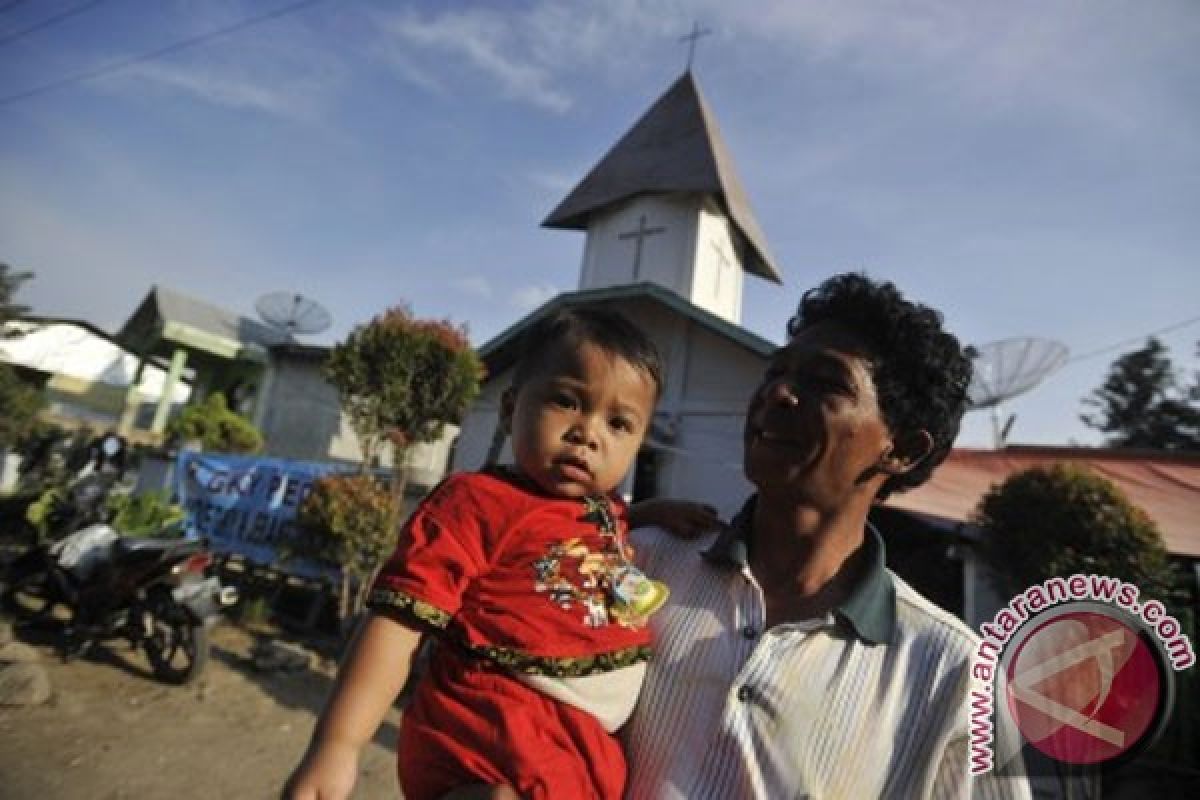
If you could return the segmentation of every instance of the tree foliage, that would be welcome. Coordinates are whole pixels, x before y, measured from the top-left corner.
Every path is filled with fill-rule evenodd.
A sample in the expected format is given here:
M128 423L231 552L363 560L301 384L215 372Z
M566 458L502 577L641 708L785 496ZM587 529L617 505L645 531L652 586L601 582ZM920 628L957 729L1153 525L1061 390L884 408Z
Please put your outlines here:
M398 306L353 329L346 339L334 347L326 366L326 374L339 392L341 403L359 440L363 456L363 472L355 478L331 478L318 482L301 511L301 525L307 529L299 548L323 560L343 566L342 614L358 611L378 567L394 545L405 483L403 452L413 444L438 440L446 422L457 422L478 394L484 371L482 363L469 344L465 328L444 320L416 319L407 306ZM395 448L394 473L390 490L380 486L367 470L385 440ZM357 578L359 590L350 609L347 604L350 577Z
M1011 475L1007 480L991 489L984 497L971 520L985 532L981 555L1001 581L1001 591L1011 594L1055 576L1067 576L1077 573L1106 575L1134 583L1143 593L1169 601L1176 579L1157 527L1144 512L1132 504L1113 483L1088 469L1060 464L1047 467L1036 467Z
M17 319L27 314L29 310L27 306L16 304L13 299L21 284L33 277L31 272L25 271L15 271L9 264L0 262L0 327L12 319Z
M378 566L395 546L397 531L398 503L391 491L369 474L328 476L318 479L300 507L298 517L300 531L289 543L287 557L300 557L341 569L342 585L339 617L344 620L362 607L366 592ZM351 600L351 588L355 583L358 589Z
M170 492L164 490L143 492L139 494L113 494L106 500L106 507L113 515L112 526L124 536L145 537L165 537L174 532L181 536L184 530L180 526L185 516L184 508L171 500Z
M38 413L44 405L44 399L41 391L21 380L15 370L8 364L0 363L0 452L15 447L36 428ZM6 324L28 312L28 307L15 303L14 298L20 285L33 276L30 272L14 272L8 264L0 263L0 336L4 336Z
M169 435L187 441L199 441L206 451L229 453L255 453L261 449L263 442L261 434L248 420L228 408L224 395L218 392L208 396L203 402L186 407L169 425L167 431Z
M434 441L441 435L444 423L457 421L477 395L483 375L482 363L469 345L465 329L444 320L425 320L414 318L409 308L400 305L355 328L344 341L334 347L326 367L327 376L337 388L364 455L364 464L369 464L383 441L390 441L400 452L413 443Z
M1153 336L1143 348L1123 355L1114 362L1104 383L1083 401L1096 409L1095 413L1080 415L1084 423L1109 435L1107 441L1109 446L1180 451L1198 451L1200 445L1200 383L1188 389L1180 386L1165 346Z
M44 405L43 393L22 381L13 369L8 364L0 364L0 451L16 447L37 428L37 415Z

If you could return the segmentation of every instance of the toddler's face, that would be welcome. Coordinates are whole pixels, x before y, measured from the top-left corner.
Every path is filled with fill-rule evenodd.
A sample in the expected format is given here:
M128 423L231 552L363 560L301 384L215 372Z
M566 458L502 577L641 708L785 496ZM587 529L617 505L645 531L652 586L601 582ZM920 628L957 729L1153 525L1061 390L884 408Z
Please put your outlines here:
M575 498L608 492L617 487L633 462L652 418L656 397L656 388L652 376L625 360L589 343L578 348L556 347L548 356L545 366L504 397L503 417L510 430L515 463L521 473L552 495Z

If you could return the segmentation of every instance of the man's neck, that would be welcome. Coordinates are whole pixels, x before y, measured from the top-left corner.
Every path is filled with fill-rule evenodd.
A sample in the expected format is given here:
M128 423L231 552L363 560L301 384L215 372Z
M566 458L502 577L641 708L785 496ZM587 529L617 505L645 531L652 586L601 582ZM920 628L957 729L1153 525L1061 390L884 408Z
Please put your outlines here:
M845 600L861 573L858 555L862 549L867 509L845 509L835 517L826 517L813 508L773 503L761 497L754 511L749 537L751 570L763 591L767 604L768 626L785 621L823 616Z

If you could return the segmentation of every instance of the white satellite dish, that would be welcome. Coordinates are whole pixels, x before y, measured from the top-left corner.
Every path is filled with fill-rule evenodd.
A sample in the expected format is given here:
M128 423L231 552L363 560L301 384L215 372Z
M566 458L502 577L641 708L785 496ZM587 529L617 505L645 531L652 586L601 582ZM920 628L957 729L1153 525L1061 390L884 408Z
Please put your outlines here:
M990 409L993 423L994 444L996 448L1003 447L1016 416L1011 414L1001 425L999 407L1004 402L1032 389L1048 375L1062 367L1066 363L1069 351L1065 345L1058 341L1028 337L1018 337L991 342L975 347L973 377L968 389L968 410Z
M323 332L329 328L332 322L331 315L321 304L314 300L295 293L281 291L264 294L255 302L255 307L260 317L267 325L284 334L288 340L292 340L296 334L307 335Z

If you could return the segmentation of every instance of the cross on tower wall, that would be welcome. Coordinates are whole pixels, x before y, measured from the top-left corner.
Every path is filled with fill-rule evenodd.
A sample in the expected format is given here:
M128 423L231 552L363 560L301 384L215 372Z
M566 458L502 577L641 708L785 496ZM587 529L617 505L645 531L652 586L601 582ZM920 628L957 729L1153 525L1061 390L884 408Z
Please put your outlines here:
M700 195L641 195L590 220L579 284L580 289L600 288L644 282L654 283L671 290L698 306L732 322L739 322L744 274L732 229L723 213Z

